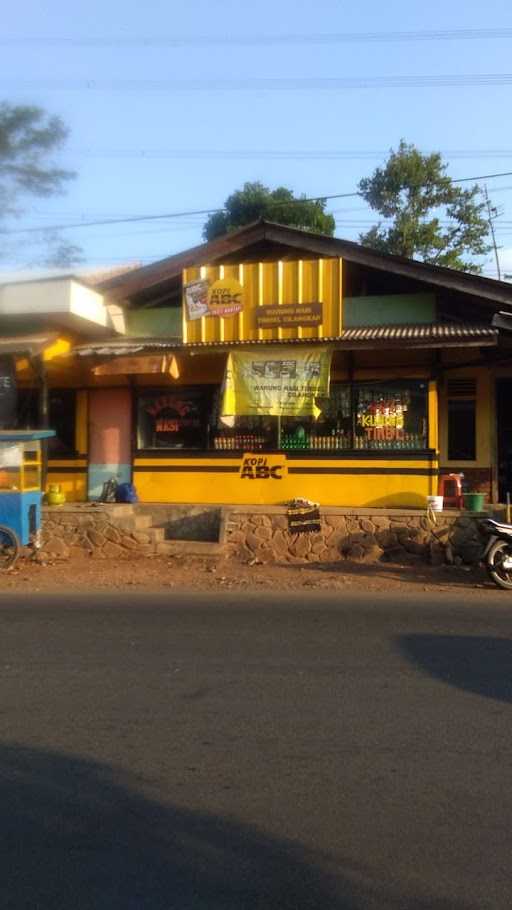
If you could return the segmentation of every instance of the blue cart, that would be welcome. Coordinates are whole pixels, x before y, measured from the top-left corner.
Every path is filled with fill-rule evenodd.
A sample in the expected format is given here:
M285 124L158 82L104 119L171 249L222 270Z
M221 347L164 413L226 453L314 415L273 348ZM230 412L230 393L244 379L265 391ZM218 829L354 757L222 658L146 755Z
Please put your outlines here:
M47 439L55 435L53 430L0 430L0 568L8 568L14 564L19 554L20 546L39 545L41 522L42 480L42 461L41 440Z

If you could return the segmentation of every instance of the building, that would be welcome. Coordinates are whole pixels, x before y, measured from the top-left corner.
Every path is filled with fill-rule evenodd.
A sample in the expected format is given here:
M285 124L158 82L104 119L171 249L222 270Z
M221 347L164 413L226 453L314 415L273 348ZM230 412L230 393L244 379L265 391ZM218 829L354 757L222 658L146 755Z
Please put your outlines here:
M467 489L485 492L489 500L500 501L512 486L512 353L507 328L507 314L512 315L511 284L382 254L353 243L263 221L156 263L106 280L92 291L72 279L0 288L1 354L15 356L19 391L18 422L25 425L41 418L41 375L47 392L50 425L57 431L56 448L49 452L48 478L62 485L69 500L95 499L108 478L134 482L142 502L279 504L301 495L327 505L354 507L424 507L427 496L437 492L439 473L464 472ZM244 406L241 388L232 389L232 413L227 413L223 390L227 366L233 383L251 382L252 404ZM24 350L21 329L32 337L35 348ZM289 401L310 396L296 414ZM322 388L320 372L328 370L330 389ZM280 404L267 404L279 386ZM34 340L35 318L40 336Z

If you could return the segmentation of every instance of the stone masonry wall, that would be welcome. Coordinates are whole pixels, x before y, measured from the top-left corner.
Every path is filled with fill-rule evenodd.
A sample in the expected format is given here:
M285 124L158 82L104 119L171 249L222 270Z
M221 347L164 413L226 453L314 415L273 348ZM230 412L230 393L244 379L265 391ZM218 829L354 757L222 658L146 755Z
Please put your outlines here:
M476 521L469 516L446 512L437 514L435 525L423 514L410 515L403 511L384 514L324 514L321 520L321 531L317 533L293 535L288 532L286 514L265 514L238 511L230 513L226 527L226 546L228 554L249 562L255 560L264 563L280 563L335 562L345 559L369 562L380 560L398 562L421 560L439 565L445 562L474 564L480 558L482 547Z
M80 511L60 511L56 508L43 513L42 536L42 554L50 557L62 559L89 556L100 559L134 558L134 554L147 555L154 553L155 547L150 534L140 530L129 530L120 526L118 522L113 523L106 514L99 510L95 513L92 509Z
M436 513L434 524L423 512L408 512L404 510L354 513L347 510L324 510L321 517L321 532L297 535L289 534L286 510L278 509L244 511L237 508L224 510L222 542L225 556L240 559L245 562L278 563L336 562L346 559L364 562L389 561L400 563L411 561L425 561L435 564L458 562L472 564L480 560L482 544L475 518L468 514L453 512ZM132 559L138 555L154 555L163 532L150 527L138 530L135 526L141 517L113 516L110 510L85 506L74 508L46 508L43 513L42 554L59 559L89 556L100 559Z

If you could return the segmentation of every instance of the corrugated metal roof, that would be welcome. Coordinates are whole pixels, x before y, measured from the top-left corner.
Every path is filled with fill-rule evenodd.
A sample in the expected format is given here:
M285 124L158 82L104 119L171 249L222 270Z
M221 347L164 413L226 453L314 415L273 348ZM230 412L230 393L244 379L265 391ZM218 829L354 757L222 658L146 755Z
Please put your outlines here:
M54 343L59 337L57 333L48 333L46 334L33 334L21 336L6 336L0 337L0 355L14 354L35 355L39 354L47 347Z
M497 343L499 332L489 325L447 323L442 324L380 326L352 328L346 330L339 336L316 339L283 339L216 342L201 342L186 344L177 339L119 339L107 342L77 346L73 351L80 356L109 356L131 355L147 351L169 350L182 351L202 349L219 350L242 347L285 345L317 345L328 344L337 346L341 349L375 344L380 347L401 345L420 346L492 345Z

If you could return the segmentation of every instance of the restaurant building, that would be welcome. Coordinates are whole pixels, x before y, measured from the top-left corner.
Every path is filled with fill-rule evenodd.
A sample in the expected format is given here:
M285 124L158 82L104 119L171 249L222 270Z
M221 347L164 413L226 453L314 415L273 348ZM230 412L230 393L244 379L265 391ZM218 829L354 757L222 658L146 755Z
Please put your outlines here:
M328 505L355 508L424 508L427 496L438 493L439 475L462 472L467 490L485 492L489 501L500 501L512 487L512 354L507 327L507 314L512 315L512 285L376 252L358 244L261 221L208 243L105 281L93 290L107 317L98 331L69 327L60 343L68 346L46 364L50 423L57 432L56 450L49 453L48 479L61 484L69 501L99 498L105 480L134 481L141 502L221 504L281 504L300 496ZM18 383L26 421L41 394L36 375L21 354L17 361Z

